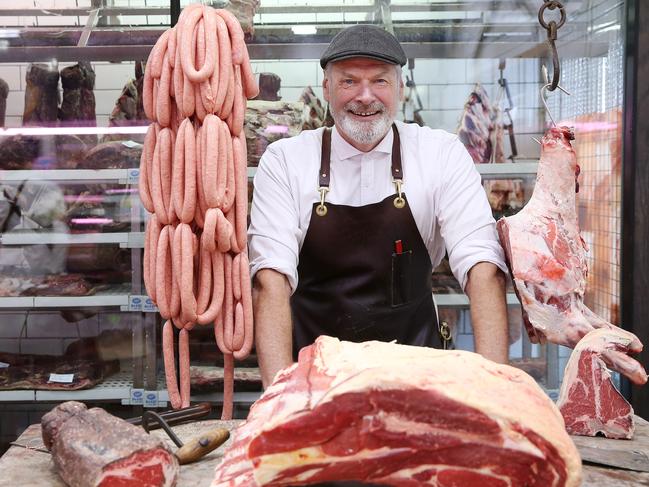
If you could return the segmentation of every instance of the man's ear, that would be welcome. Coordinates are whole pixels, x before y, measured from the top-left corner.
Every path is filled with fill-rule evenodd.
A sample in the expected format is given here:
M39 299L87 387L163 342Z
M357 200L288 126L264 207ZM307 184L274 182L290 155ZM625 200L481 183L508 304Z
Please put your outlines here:
M323 96L325 100L325 101L329 102L329 79L327 74L325 70L324 74L323 83L322 85L323 89Z
M403 78L400 77L399 82L399 100L402 101L404 100L404 87Z

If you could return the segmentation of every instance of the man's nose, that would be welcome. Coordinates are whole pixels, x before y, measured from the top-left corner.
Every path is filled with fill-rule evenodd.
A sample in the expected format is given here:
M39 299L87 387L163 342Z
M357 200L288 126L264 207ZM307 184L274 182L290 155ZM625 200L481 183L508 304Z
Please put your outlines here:
M360 86L360 90L357 95L357 100L364 105L368 105L377 99L375 96L372 89L372 85L368 82L363 82Z

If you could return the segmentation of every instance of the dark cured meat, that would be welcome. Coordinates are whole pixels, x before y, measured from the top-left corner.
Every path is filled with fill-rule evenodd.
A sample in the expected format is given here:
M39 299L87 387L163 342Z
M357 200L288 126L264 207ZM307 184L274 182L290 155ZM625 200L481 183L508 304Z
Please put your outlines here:
M109 376L119 371L119 362L115 360L105 361L80 359L71 354L64 356L36 355L0 353L0 362L9 363L9 367L0 368L0 390L78 390L92 388ZM48 382L51 373L62 374L74 374L73 382L69 383Z
M34 160L38 157L40 150L39 140L35 137L15 135L17 136L2 137L0 140L0 170L13 170L30 169Z
M58 71L45 64L31 64L28 68L26 79L25 101L23 119L23 125L56 125L58 114L58 108L59 96L58 85L59 75Z
M52 459L61 478L72 487L108 486L131 487L152 487L163 486L167 487L175 485L179 470L178 462L161 439L149 435L141 428L113 416L99 408L86 409L79 403L63 403L45 415L42 420L44 442L51 445Z
M0 79L0 127L5 127L6 104L9 91L9 87L7 83L2 79Z
M73 123L85 126L91 125L95 125L96 121L95 105L95 96L93 91L95 82L95 74L90 63L86 61L82 61L75 65L64 68L61 72L61 82L63 90L63 97L59 113L59 119L68 123Z
M141 147L128 145L118 141L112 141L99 144L87 151L82 161L78 164L77 168L82 169L123 169L139 167L141 154Z
M137 95L137 101L136 118L139 120L147 120L144 110L143 105L143 81L144 77L145 61L137 61L135 64L135 84Z

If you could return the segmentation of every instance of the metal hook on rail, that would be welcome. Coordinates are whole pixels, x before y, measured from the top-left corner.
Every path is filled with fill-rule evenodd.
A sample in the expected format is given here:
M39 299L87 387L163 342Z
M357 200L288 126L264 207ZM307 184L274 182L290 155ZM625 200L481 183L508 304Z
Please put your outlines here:
M557 125L553 117L547 104L547 91L552 91L551 87L552 83L549 80L547 69L544 65L542 69L545 84L541 87L540 92L541 99L546 112L551 121L553 126L556 127ZM557 88L566 94L570 95L572 94L557 83Z
M560 75L560 64L557 49L555 43L557 39L557 32L560 27L564 25L566 18L565 8L561 2L556 0L546 0L539 10L538 19L541 26L547 30L548 42L552 53L553 71L552 81L550 84L549 91L554 91L558 86ZM561 15L559 22L554 21L546 22L544 18L545 9L554 10L558 8Z

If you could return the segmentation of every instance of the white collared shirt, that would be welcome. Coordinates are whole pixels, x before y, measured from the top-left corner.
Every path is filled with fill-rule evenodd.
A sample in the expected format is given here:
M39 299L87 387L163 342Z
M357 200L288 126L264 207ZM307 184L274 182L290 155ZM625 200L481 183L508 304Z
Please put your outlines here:
M464 289L469 269L479 262L491 262L507 273L503 251L499 243L491 210L478 173L470 156L456 136L447 132L396 121L400 137L404 181L403 188L417 226L430 255L433 268L437 267L447 251L452 272ZM251 275L264 268L274 269L286 275L294 292L298 283L297 269L300 250L308 230L313 204L319 201L319 177L322 129L304 131L295 137L280 140L270 144L261 159L255 176L250 226L248 230ZM334 127L332 134L330 188L325 201L335 204L362 206L378 202L395 193L391 172L392 130L371 152L361 152L344 140Z

